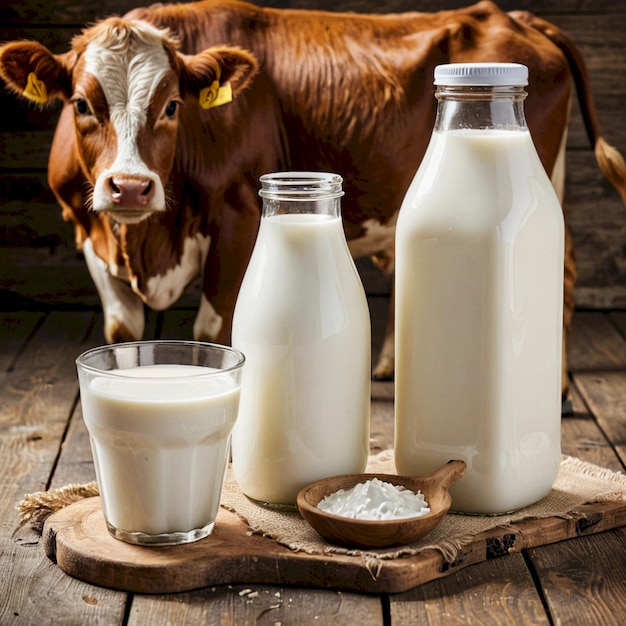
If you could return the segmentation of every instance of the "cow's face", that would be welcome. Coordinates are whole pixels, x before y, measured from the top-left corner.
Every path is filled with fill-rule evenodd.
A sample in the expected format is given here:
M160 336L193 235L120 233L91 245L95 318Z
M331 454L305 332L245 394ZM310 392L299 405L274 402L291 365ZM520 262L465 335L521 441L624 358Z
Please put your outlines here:
M181 103L179 82L162 41L153 30L112 26L100 29L89 38L78 42L80 54L74 67L71 101L74 107L75 126L82 166L93 187L90 206L96 211L107 211L121 221L128 222L137 221L153 212L165 210L165 187L174 155L178 117L177 110Z
M226 90L234 96L246 86L257 70L257 63L250 53L234 48L211 48L193 56L181 55L168 33L143 22L132 22L110 17L73 39L71 51L63 55L54 55L36 42L16 42L0 47L0 74L12 89L42 104L57 98L71 101L74 111L77 155L84 173L92 188L87 204L95 212L105 211L120 222L135 223L156 212L166 211L167 205L167 185L175 155L180 108L184 106L207 106L219 90Z

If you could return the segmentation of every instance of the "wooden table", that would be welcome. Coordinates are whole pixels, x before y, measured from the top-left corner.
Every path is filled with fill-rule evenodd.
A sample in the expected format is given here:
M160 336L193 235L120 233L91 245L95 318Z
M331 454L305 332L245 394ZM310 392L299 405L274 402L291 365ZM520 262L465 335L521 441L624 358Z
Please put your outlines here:
M376 596L311 588L262 585L226 585L169 595L137 595L94 586L70 577L45 556L39 535L28 526L21 526L14 505L27 493L93 480L94 474L88 438L81 416L74 359L81 351L102 342L102 317L92 311L0 312L0 502L0 624L248 624L423 624L626 624L626 527L541 547L472 565L450 576L400 594ZM626 312L577 312L570 348L572 414L563 418L563 452L616 471L623 471L626 453ZM372 451L384 450L392 445L393 383L372 384ZM188 337L193 313L187 309L149 316L149 335L165 337ZM372 300L372 311L379 311L381 303Z

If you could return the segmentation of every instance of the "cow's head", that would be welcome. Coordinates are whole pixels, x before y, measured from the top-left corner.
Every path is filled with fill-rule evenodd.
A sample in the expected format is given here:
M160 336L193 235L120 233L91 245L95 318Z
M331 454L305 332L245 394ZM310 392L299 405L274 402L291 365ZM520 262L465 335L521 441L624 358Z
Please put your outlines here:
M0 75L11 89L42 105L57 99L73 103L78 158L85 176L93 187L88 203L95 212L106 211L120 222L135 223L156 212L165 211L167 203L167 183L174 159L180 106L211 107L232 98L246 86L257 71L257 62L249 52L233 47L214 47L195 55L183 55L167 31L160 30L144 22L109 18L84 31L73 39L71 51L56 56L38 42L12 42L0 47Z

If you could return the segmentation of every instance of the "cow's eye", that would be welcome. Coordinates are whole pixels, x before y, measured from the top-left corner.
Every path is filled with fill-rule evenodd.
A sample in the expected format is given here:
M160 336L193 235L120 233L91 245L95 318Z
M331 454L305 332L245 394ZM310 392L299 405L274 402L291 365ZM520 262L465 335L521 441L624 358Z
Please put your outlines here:
M173 100L168 103L168 104L165 110L165 112L166 116L171 118L175 115L178 105L177 101Z
M89 113L89 106L85 99L79 98L75 100L75 106L76 110L80 115L84 115Z

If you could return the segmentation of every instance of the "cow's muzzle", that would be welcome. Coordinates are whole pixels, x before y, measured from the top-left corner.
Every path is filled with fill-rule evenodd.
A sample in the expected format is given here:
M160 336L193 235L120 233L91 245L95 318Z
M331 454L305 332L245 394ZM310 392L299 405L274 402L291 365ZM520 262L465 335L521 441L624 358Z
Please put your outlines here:
M146 218L154 212L153 202L155 194L155 184L150 178L134 176L116 175L108 176L105 185L111 203L107 211L113 218L122 223L137 223Z
M144 210L150 203L154 194L154 187L153 183L150 179L146 178L125 177L113 175L107 180L112 202L121 209L126 208L132 210Z

